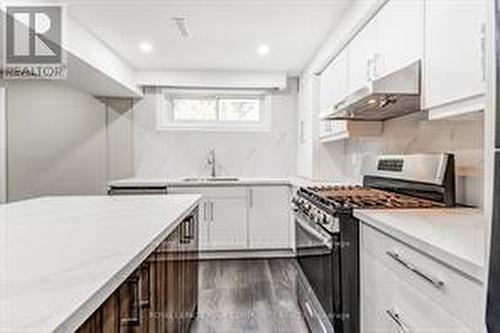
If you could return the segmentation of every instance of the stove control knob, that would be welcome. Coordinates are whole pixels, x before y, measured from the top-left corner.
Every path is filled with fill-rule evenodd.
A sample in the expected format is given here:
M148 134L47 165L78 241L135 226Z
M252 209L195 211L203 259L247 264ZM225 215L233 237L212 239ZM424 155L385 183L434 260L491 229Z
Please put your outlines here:
M319 219L319 216L317 211L316 209L313 213L313 218L314 222L315 222L317 223Z
M321 212L317 210L315 210L315 216L316 222L319 222L321 217Z

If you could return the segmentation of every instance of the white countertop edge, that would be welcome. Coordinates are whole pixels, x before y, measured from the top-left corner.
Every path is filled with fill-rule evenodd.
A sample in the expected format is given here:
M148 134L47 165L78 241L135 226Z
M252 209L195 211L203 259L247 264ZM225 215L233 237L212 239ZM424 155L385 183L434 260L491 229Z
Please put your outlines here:
M209 187L246 186L250 185L255 186L292 186L291 180L287 179L243 179L236 181L205 181L195 182L177 181L170 181L166 182L167 191L169 187Z
M170 234L192 210L199 205L202 195L195 195L197 198L193 204L186 208L183 212L175 221L171 223L161 232L140 252L124 267L119 271L104 285L99 289L85 301L63 322L55 328L54 332L70 332L74 331L80 327L109 297L140 265Z
M409 246L419 252L431 257L436 260L482 285L484 284L484 267L464 258L458 256L443 249L420 238L394 228L371 217L366 211L360 210L354 210L354 216L357 218L363 223L394 238L399 241Z
M181 179L133 179L123 179L109 182L108 187L118 188L129 187L169 187L173 186L178 187L205 187L228 186L234 186L261 185L263 186L268 185L270 186L275 185L292 186L292 180L285 178L241 178L236 181L232 180L226 181L184 181Z
M353 182L347 180L343 182L328 180L315 180L298 176L296 177L286 177L282 178L264 177L257 177L253 178L239 177L239 181L183 181L182 177L173 179L163 178L144 178L136 177L116 180L107 182L108 188L116 188L151 187L197 187L246 186L250 185L257 186L287 186L294 187L315 186L333 184L352 184Z

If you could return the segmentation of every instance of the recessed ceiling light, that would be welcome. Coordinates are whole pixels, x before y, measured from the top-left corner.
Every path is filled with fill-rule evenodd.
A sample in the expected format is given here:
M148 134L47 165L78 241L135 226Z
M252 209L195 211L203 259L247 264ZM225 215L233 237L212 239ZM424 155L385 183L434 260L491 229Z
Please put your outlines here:
M151 43L147 42L141 42L139 45L140 50L145 53L148 53L152 51L153 47Z
M269 54L270 53L270 49L268 45L262 44L264 45L260 45L257 49L257 53L262 56L265 56Z

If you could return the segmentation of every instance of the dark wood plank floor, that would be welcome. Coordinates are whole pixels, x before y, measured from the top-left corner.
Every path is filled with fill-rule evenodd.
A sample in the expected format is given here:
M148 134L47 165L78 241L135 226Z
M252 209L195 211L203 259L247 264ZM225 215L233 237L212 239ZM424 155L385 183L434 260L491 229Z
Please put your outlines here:
M296 333L309 332L298 306L296 298L296 287L297 273L292 259L253 259L249 260L220 260L204 261L200 263L200 286L198 319L193 323L191 333L209 333L213 332L222 333L254 332L265 333Z

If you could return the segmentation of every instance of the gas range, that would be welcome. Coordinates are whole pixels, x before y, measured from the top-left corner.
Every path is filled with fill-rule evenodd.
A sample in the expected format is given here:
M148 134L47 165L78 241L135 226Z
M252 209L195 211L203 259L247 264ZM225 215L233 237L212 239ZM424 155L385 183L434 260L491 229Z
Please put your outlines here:
M404 209L437 208L446 207L444 203L439 202L383 190L355 185L335 185L333 186L307 187L299 189L296 196L293 201L296 208L313 221L320 224L329 232L338 232L338 214L342 212L349 212L353 209Z
M362 208L367 209L400 209L423 208L433 208L442 207L446 206L442 203L392 192L359 186L326 186L324 187L312 187L303 190L309 192L309 198L323 203L336 209Z
M359 333L359 222L353 215L353 209L418 209L441 208L455 205L455 187L454 156L447 154L425 154L419 155L380 156L365 160L363 167L365 171L362 185L340 185L300 187L293 199L294 212L296 224L296 251L299 264L322 305L336 333L347 332Z

